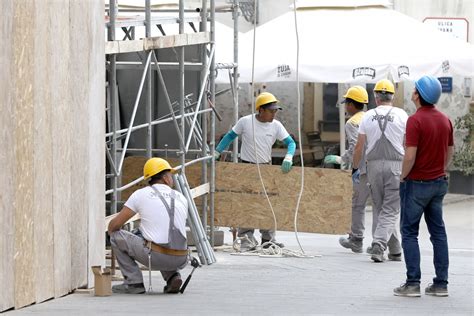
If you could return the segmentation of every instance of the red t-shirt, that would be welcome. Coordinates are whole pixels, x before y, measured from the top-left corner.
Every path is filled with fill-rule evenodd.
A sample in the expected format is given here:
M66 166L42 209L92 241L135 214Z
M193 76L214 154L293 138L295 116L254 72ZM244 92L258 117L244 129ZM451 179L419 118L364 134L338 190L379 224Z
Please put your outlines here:
M406 129L406 147L417 147L416 159L413 167L407 177L408 179L419 180L431 180L445 175L445 164L447 157L447 150L448 146L453 146L453 127L448 117L443 113L439 111L433 106L421 106L413 115L408 118Z

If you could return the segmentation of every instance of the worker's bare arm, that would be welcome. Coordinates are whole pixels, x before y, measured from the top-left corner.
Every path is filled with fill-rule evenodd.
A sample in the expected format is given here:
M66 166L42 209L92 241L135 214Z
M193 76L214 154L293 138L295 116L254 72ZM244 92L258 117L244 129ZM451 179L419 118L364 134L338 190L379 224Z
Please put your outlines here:
M405 179L412 169L415 162L416 157L417 147L406 147L402 167L402 171L400 179L402 182L404 178Z
M124 206L120 212L110 221L108 228L108 232L109 234L120 229L128 220L136 214L137 213L133 212L129 207Z

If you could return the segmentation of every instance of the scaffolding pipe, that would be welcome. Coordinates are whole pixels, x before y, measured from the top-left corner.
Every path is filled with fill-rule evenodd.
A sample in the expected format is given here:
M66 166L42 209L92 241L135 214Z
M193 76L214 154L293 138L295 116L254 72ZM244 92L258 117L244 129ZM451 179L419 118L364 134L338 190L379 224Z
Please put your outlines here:
M109 126L112 132L112 140L110 153L114 164L117 160L116 133L116 115L118 104L117 95L116 60L116 54L111 54L109 57L110 66L109 73L109 90L110 110L109 114L110 118ZM108 25L108 41L114 41L116 36L115 32L116 14L116 5L115 0L109 0L109 15L110 21ZM111 214L115 214L117 211L117 177L115 177L110 180L113 192L110 202L111 200L110 210Z
M179 138L180 143L181 144L179 145L184 147L184 142L183 135L178 125L177 121L169 96L164 79L162 75L161 70L158 64L158 61L156 55L153 50L153 55L156 63L157 69L156 69L159 79L159 81L163 89L164 96L167 104L169 108L170 112L173 117L173 121ZM181 116L181 119L184 120L184 116Z
M215 181L215 161L214 157L215 147L215 114L213 111L211 114L211 132L210 136L211 140L211 147L212 165L210 173L210 186L211 188L209 196L210 204L210 241L212 246L214 246L214 203ZM211 103L214 105L215 103L215 59L211 54L210 67L210 79L209 77ZM213 52L215 45L215 0L210 0L210 12L211 28L210 32L211 40L211 49Z
M184 79L185 75L184 66L185 47L183 46L179 48L179 76L178 74L179 80L179 96L180 114L182 117L180 121L181 123L181 133L184 138L186 134L185 131L185 124L184 109L185 83ZM184 0L179 0L179 34L184 34ZM184 165L186 156L187 145L186 148L182 148L183 153L180 158L181 158L181 164ZM191 128L189 133L193 133L193 128ZM185 173L185 168L183 168L183 173Z
M201 115L202 125L202 129L201 133L202 137L202 157L207 156L208 150L207 141L207 133L208 125L207 115ZM200 32L207 32L207 16L208 12L207 5L207 0L202 0ZM207 210L208 206L208 195L203 195L201 199L202 205L201 219L204 227L207 227L207 218L208 214ZM203 160L201 167L201 183L208 183L207 166L207 160ZM207 63L207 48L205 45L201 45L201 59L205 65ZM201 85L206 85L205 76L205 72L203 68L201 71ZM201 100L202 103L201 107L203 110L207 109L207 98Z
M233 95L233 106L234 104L233 110L234 124L238 122L239 117L238 108L238 16L239 2L238 0L234 0L234 4L232 13L234 22L234 62L235 66L233 69L233 79L232 83ZM238 162L238 142L239 140L237 136L233 143L233 162L236 163Z
M200 107L200 105L204 92L204 90L206 86L204 83L201 87L201 89L198 100L193 119L193 123L191 127L190 135L189 136L185 147L185 151L187 151L189 147L190 140L192 135L191 136L192 131L197 119L197 113ZM210 69L210 64L209 62L206 66L206 70L204 78L206 80L209 75ZM210 60L213 60L214 54L214 46L211 42L211 47ZM212 27L211 29L211 35L212 33Z
M146 63L146 64L140 83L139 88L132 113L131 119L130 120L129 127L133 125L135 118L140 99L144 84L145 78L147 73L148 67L150 63L152 52L150 51L147 58ZM131 133L131 132L130 128L125 139L124 149L125 149L122 153L118 169L118 172L120 175L123 164L123 162L125 157L126 149L127 148Z
M152 98L151 94L152 90L152 86L151 81L152 71L151 67L148 67L146 81L146 121L148 125L147 127L145 143L146 143L146 150L147 148L146 154L147 158L152 158L152 127L151 123L153 114L152 105ZM151 11L150 0L145 0L145 35L147 38L151 37Z
M176 119L177 117L178 119L182 116L175 116L175 118L172 117L170 118L156 120L151 122L152 125L156 125L165 123L170 122ZM132 128L132 132L133 131L141 129L145 128L149 125L147 123L143 124L137 125ZM125 133L130 129L128 128L127 128L119 130L114 132L121 134ZM200 113L212 112L212 109L207 109L205 110L200 110ZM186 113L184 117L188 117L194 115L194 113ZM113 132L109 132L104 136L109 137L113 135ZM119 138L124 136L122 135L121 135L117 137Z

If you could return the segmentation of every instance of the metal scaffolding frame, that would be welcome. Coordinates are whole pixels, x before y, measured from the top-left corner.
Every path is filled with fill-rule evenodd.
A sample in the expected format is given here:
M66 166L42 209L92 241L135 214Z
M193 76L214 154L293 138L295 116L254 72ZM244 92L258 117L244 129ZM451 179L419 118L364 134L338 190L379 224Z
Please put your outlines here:
M191 197L185 174L186 166L196 163L201 163L201 183L210 185L207 193L202 196L202 212L201 220L203 227L207 227L208 208L210 213L209 234L210 243L214 246L214 224L215 160L214 161L216 115L219 116L215 109L215 76L218 69L228 69L234 104L234 117L238 118L237 96L238 76L237 60L238 30L237 21L239 5L237 0L231 7L234 19L234 63L216 65L214 58L215 44L215 0L210 0L209 10L207 0L202 0L199 17L185 17L184 0L180 0L178 10L165 10L168 14L172 11L179 15L175 17L166 16L160 17L152 16L152 12L160 12L150 6L150 0L144 0L144 16L122 19L117 19L118 10L115 0L109 0L108 11L109 20L106 25L108 39L106 46L108 83L107 88L107 106L108 128L106 134L106 154L108 165L108 187L106 192L110 214L116 213L120 202L120 192L140 182L143 176L122 186L120 181L126 154L145 153L146 157L152 157L152 154L174 152L180 159L181 175L176 178L178 187L187 198ZM118 95L117 72L126 69L143 70L128 127L121 129L117 121L120 110ZM175 134L179 141L179 148L153 148L153 127L168 122L173 122ZM185 91L185 69L200 71L199 95L197 101L193 103ZM179 76L179 92L177 100L170 100L161 69L177 69ZM152 72L156 72L157 77L166 101L166 105L152 105ZM177 52L178 62L159 62L155 50L161 48L174 48ZM132 132L146 129L145 148L129 148L129 143ZM139 52L146 53L146 60L139 62L117 62L117 54ZM187 45L200 45L200 61L186 62L184 53ZM179 24L179 34L166 36L162 24ZM166 116L154 119L153 112L159 106L166 106L170 113ZM145 111L146 122L142 124L135 124L136 113L140 110ZM145 27L145 38L139 40L135 39L136 27ZM164 35L160 37L151 37L153 25ZM125 35L121 40L117 40L116 29L122 30ZM194 33L184 33L184 27L187 22L191 27ZM139 109L140 99L144 92L145 109ZM186 161L187 153L199 157L190 161ZM237 142L234 144L234 162L237 158ZM191 141L199 149L190 149ZM195 23L199 23L199 33L196 29ZM206 29L209 20L211 30ZM194 236L196 241L200 236ZM139 13L135 8L134 13Z

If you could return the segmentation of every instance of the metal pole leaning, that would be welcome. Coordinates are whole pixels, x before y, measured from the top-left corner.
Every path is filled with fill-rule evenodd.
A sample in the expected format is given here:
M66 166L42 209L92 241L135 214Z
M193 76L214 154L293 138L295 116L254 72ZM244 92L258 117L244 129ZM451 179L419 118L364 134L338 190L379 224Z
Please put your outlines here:
M190 203L189 203L188 207L188 214L189 212L188 221L188 225L189 223L191 233L195 242L196 249L201 262L204 264L207 264L207 260L204 251L200 242L199 243L200 238L198 229L196 227L196 223L192 213ZM185 196L188 201L189 202L189 198L185 192L184 186L179 177L179 175L175 175L177 176L174 176L175 182L177 185L177 189Z
M203 247L207 256L208 265L212 264L212 263L216 262L216 258L215 257L214 252L210 244L205 230L199 217L199 213L198 212L195 204L190 192L190 188L188 183L186 177L182 176L181 179L184 185L185 189L185 191L191 200L191 204L194 214L192 215L196 216L197 221L198 225L198 229L200 230L202 235L201 238L201 242L203 243Z

